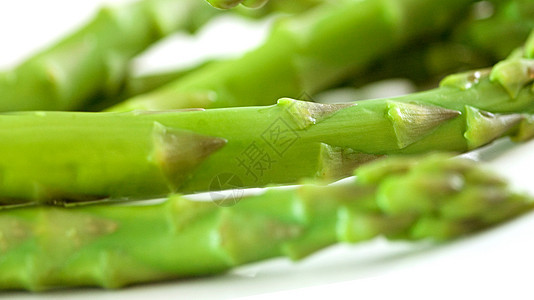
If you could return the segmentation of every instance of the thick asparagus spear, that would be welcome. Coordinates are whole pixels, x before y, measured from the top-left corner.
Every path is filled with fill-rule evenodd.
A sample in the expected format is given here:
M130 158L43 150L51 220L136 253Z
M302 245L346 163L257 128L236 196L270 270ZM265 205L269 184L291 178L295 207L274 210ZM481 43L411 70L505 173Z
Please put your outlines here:
M98 286L116 288L136 283L220 273L235 266L280 256L298 260L337 242L355 243L382 236L394 239L416 240L427 239L442 241L485 228L516 216L533 208L531 198L510 191L503 180L479 168L473 162L436 155L421 160L401 158L381 161L362 168L356 181L330 186L306 185L290 189L269 190L262 195L247 197L232 207L221 207L212 202L194 202L175 195L163 203L137 206L123 206L102 205L71 208L39 207L5 211L0 216L0 289L19 289L40 290L69 286Z
M291 183L305 177L322 177L333 179L347 175L356 165L383 155L401 153L417 153L439 150L464 152L484 145L502 136L513 135L520 139L528 139L534 135L534 123L530 114L534 112L532 69L534 60L523 55L531 55L533 43L529 42L526 48L498 64L492 69L452 75L442 81L442 87L430 91L399 97L340 104L321 104L281 98L275 106L219 109L200 111L175 112L83 113L49 112L12 113L0 115L0 150L2 177L0 188L1 202L6 204L95 200L105 198L161 196L169 192L206 191L223 174L233 173L243 187L262 186L272 183Z
M25 110L66 110L79 109L91 99L116 94L120 90L130 59L163 37L180 29L191 31L195 29L217 12L202 1L194 0L140 0L140 1L118 7L105 7L86 25L56 44L32 57L14 69L0 74L0 111Z
M402 46L413 39L443 31L462 14L473 1L467 0L442 1L414 0L382 0L376 1L344 0L320 5L302 14L278 22L265 44L237 60L210 66L155 91L129 100L110 109L114 111L126 111L138 109L153 110L195 107L222 107L271 104L273 100L282 97L298 97L304 92L311 94L341 82L349 76L369 65L371 61Z

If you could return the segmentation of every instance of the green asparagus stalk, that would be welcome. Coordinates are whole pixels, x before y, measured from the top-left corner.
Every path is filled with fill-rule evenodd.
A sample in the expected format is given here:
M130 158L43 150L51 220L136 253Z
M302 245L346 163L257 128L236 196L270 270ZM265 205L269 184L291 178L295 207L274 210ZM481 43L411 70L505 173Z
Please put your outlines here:
M278 183L293 183L303 178L319 177L331 180L346 176L358 165L384 155L402 153L422 153L435 150L464 152L487 144L498 138L511 135L520 141L534 137L534 98L532 72L534 60L526 56L533 54L531 38L526 47L490 69L452 75L443 80L440 87L430 91L399 97L340 104L321 104L281 98L275 106L185 111L105 113L33 112L0 114L0 150L2 177L0 184L0 202L6 205L34 203L60 203L113 198L132 198L162 196L170 192L194 192L211 190L221 174L234 174L241 186L250 187Z
M451 159L441 155L433 155L422 160L401 158L384 160L359 169L357 180L331 186L307 185L289 189L270 189L263 194L244 198L234 206L222 207L213 202L196 202L174 195L161 204L111 206L101 205L70 208L40 207L3 211L0 218L0 289L26 289L36 291L60 287L97 286L116 288L137 283L221 273L236 266L280 256L298 260L337 242L355 243L372 239L378 236L413 241L424 239L443 241L483 229L531 210L533 206L531 197L510 191L504 181L467 160Z
M311 94L344 81L348 76L364 69L375 59L393 51L415 39L436 34L445 30L464 13L473 1L467 0L442 1L414 0L381 0L377 1L344 0L320 5L299 15L278 22L264 45L236 60L210 66L150 93L136 97L111 108L110 111L159 110L195 107L203 107L208 108L272 104L273 99L284 97L299 97L304 92Z
M89 100L117 94L119 92L131 59L157 41L179 29L193 31L217 12L202 1L196 0L141 0L137 2L117 7L105 7L86 25L54 45L30 58L12 70L0 74L0 111L27 110L70 110L82 108Z

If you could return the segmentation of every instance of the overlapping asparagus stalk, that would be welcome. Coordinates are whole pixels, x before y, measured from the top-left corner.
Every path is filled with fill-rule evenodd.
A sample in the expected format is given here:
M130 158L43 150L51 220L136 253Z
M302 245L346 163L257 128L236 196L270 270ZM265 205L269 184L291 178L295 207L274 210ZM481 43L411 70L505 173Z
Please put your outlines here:
M445 31L451 24L464 14L473 0L436 1L420 0L381 0L377 1L345 0L325 3L299 15L278 22L265 44L237 60L212 65L153 92L133 98L110 109L111 111L154 110L199 107L207 108L272 104L273 100L282 97L299 97L304 91L311 94L346 80L348 76L362 70L374 60L400 48L415 39Z
M532 37L525 48L498 64L492 69L452 75L442 81L441 87L434 90L400 97L339 104L324 104L282 99L274 106L185 111L110 113L31 112L0 115L0 140L4 141L0 150L2 177L0 188L1 201L5 205L40 203L62 203L66 201L89 201L111 198L132 198L161 196L171 192L192 192L209 190L222 174L234 174L241 186L249 187L277 183L293 183L302 178L316 177L335 179L346 175L358 165L383 155L402 153L419 153L438 150L464 152L484 145L502 136L512 135L521 141L534 136L534 123L531 115L534 111Z
M56 44L32 57L12 70L0 74L0 111L29 110L68 110L79 109L93 99L117 94L122 86L131 59L160 39L180 29L193 31L217 12L203 1L195 0L140 0L140 1L116 7L104 7L90 22Z
M534 207L530 197L510 191L503 180L468 161L433 155L423 160L402 158L385 160L360 168L356 181L330 186L306 185L288 189L269 190L262 195L246 197L232 207L221 207L212 202L194 202L175 195L163 203L132 206L97 205L72 208L40 207L3 211L0 217L0 289L18 289L39 290L71 286L98 286L116 288L136 283L220 273L233 267L274 257L284 256L298 260L337 242L355 243L383 236L393 239L413 240L430 239L440 241L449 239L488 227L530 210Z

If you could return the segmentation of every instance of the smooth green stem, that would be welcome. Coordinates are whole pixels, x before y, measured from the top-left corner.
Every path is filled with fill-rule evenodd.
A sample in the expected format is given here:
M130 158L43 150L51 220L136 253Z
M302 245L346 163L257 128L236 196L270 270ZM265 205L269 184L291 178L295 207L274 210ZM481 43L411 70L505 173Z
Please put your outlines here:
M402 153L420 153L438 150L464 152L487 144L498 138L511 135L520 140L532 138L534 131L532 115L534 111L533 82L529 71L534 63L532 59L513 56L489 70L476 71L449 76L442 81L441 87L430 91L399 97L340 104L324 104L282 99L274 106L185 111L108 113L31 112L0 115L1 163L0 196L4 204L77 201L113 198L132 198L160 196L170 192L191 192L221 189L216 183L220 177L236 176L238 186L250 187L278 183L293 183L303 178L318 177L332 180L348 175L358 165L384 155Z

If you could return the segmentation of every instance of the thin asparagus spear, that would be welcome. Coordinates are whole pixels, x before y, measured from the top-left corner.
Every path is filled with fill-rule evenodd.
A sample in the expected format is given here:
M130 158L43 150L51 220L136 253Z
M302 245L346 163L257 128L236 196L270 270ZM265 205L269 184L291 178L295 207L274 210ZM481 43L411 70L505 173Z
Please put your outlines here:
M110 111L155 110L196 107L223 107L271 104L273 100L282 97L298 97L305 92L311 94L341 82L348 76L368 66L371 61L395 50L416 38L437 34L445 30L464 13L473 1L467 0L441 1L415 0L345 0L320 5L304 13L278 22L265 44L237 60L210 66L150 93L136 97L111 108Z
M138 54L163 37L180 29L193 31L217 12L202 1L196 0L143 0L117 7L105 7L86 25L49 48L32 57L14 69L0 74L0 111L25 110L66 110L79 109L91 99L115 94L119 92L131 58Z
M512 135L521 140L534 137L534 99L532 73L534 59L524 57L523 53L530 54L533 43L527 43L528 47L496 65L493 69L452 75L443 80L440 89L399 97L340 104L324 104L282 99L275 106L217 109L205 111L102 113L34 112L0 114L0 150L2 177L0 184L1 203L8 205L28 203L62 203L66 201L89 201L108 198L161 196L169 192L194 192L220 188L215 183L227 174L235 175L240 185L248 187L277 183L293 183L305 177L321 177L332 180L347 175L358 165L383 155L401 153L420 153L436 150L464 152L484 145L503 136Z
M385 160L362 168L358 173L358 180L331 186L307 185L289 189L270 189L262 195L247 197L232 207L221 207L212 202L194 202L178 196L173 196L163 203L137 206L98 205L72 208L38 207L5 211L0 216L0 289L26 289L36 291L60 287L97 286L116 288L136 283L178 278L216 274L237 266L280 256L286 256L293 260L298 260L337 242L355 243L383 236L392 239L414 240L427 239L443 241L483 229L514 217L532 209L533 205L530 197L512 192L503 180L466 160L450 159L442 155L433 155L422 160L401 158Z

